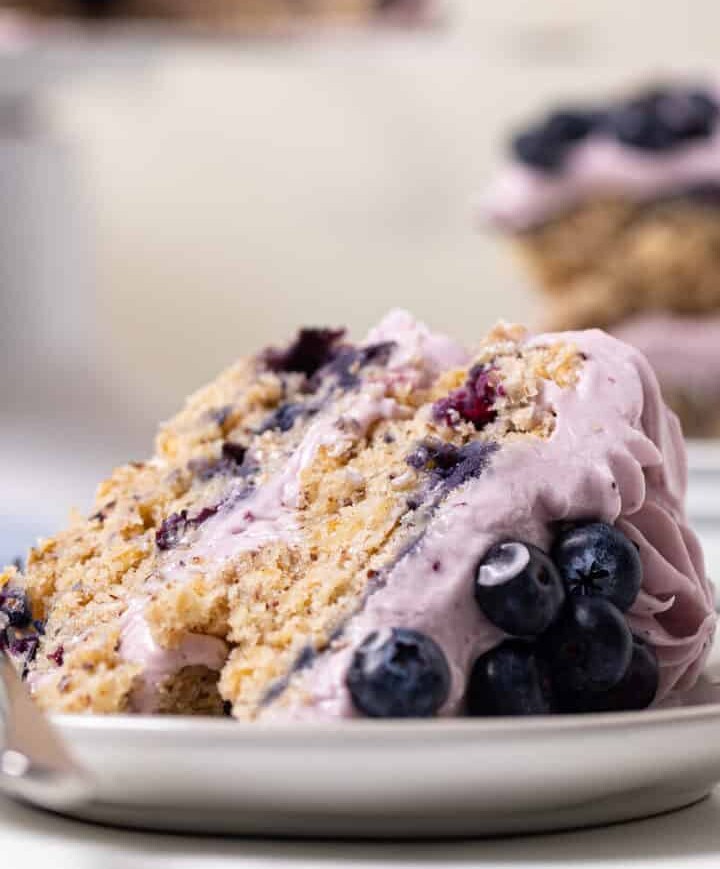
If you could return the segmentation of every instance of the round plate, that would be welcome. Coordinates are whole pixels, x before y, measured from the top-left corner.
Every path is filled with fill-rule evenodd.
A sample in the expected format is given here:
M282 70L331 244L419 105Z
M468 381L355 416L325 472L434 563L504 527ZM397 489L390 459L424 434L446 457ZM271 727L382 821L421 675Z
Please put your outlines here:
M279 726L245 725L223 720L153 717L55 717L55 721L76 757L97 777L95 800L72 811L75 817L114 824L169 830L293 836L412 837L463 836L527 832L601 824L645 816L684 806L704 797L720 778L720 687L704 679L679 707L634 713L491 720L354 721L328 725Z
M687 501L688 513L693 523L714 520L716 526L720 521L720 441L709 439L705 441L696 440L687 442L688 460L688 496Z

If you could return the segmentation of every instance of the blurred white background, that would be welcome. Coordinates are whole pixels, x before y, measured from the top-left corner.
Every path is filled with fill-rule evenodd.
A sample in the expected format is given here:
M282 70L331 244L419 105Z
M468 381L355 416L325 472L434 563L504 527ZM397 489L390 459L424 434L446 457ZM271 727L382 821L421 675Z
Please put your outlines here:
M148 455L156 421L171 414L186 395L238 355L284 338L300 324L347 324L359 335L390 305L408 306L435 326L474 340L499 317L533 321L533 301L502 246L473 229L470 203L494 170L507 130L551 102L578 95L591 96L678 70L700 76L714 70L720 30L720 4L710 1L681 4L600 0L542 2L449 0L442 24L416 30L382 29L260 40L154 37L136 31L8 44L0 53L0 335L5 357L0 376L0 555L4 559L62 522L69 504L87 507L96 481L117 462Z

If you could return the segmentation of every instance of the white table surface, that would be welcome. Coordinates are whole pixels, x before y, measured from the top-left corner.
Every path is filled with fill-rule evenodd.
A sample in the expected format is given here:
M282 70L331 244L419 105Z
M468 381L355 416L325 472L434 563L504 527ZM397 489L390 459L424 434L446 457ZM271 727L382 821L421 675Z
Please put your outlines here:
M0 800L0 853L3 866L32 867L36 869L141 869L232 867L238 869L249 867L387 867L393 869L478 866L487 869L562 867L569 869L604 867L718 867L720 863L720 791L709 799L684 810L648 820L578 832L507 839L429 843L347 843L278 841L171 836L109 829L62 819Z

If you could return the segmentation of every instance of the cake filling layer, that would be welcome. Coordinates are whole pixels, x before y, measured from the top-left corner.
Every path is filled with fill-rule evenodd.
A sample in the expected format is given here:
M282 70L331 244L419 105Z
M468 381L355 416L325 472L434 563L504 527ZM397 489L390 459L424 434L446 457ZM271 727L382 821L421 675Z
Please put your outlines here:
M281 471L267 481L232 499L202 526L188 547L174 551L173 556L161 570L161 580L177 581L220 568L245 552L254 551L271 542L280 541L290 546L299 541L300 531L297 524L297 510L299 506L301 475L312 463L319 450L323 449L331 456L339 456L364 436L377 421L404 417L409 413L392 398L386 396L384 384L374 381L363 390L348 399L345 412L334 407L312 423Z
M140 665L142 673L136 681L129 699L130 710L146 714L154 712L158 708L160 692L166 680L188 667L203 667L210 671L219 672L225 663L228 652L227 644L219 638L191 633L186 634L174 649L163 648L157 643L143 614L144 601L136 601L131 604L124 616L119 651L120 656L128 662Z

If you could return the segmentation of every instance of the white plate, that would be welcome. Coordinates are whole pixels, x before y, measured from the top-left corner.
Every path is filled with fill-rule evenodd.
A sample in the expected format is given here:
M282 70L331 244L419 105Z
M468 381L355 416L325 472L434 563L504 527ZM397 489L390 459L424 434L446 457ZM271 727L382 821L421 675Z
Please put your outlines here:
M688 441L688 498L687 503L689 516L693 522L702 522L715 521L720 527L720 441L715 440L699 441L701 440Z
M293 836L416 837L463 836L526 832L600 824L645 816L690 804L706 796L720 777L720 688L703 681L681 707L635 713L514 719L401 722L358 721L319 726L266 727L214 720L129 717L59 717L55 720L78 759L96 775L98 786L94 801L73 811L75 817L114 824L171 830Z
M402 837L470 836L530 832L603 824L647 816L691 804L707 795L720 778L720 681L703 680L677 707L636 713L515 719L404 722L354 721L334 725L270 727L213 720L154 717L55 717L56 722L72 751L97 779L96 799L72 812L75 817L112 824L187 832L301 836ZM710 499L703 499L706 530L720 526L713 516L715 499L720 520L720 447L691 444L691 485L707 484ZM720 671L720 649L716 649L714 670Z

